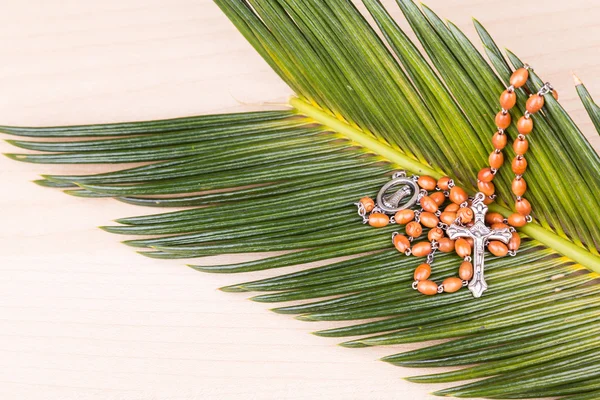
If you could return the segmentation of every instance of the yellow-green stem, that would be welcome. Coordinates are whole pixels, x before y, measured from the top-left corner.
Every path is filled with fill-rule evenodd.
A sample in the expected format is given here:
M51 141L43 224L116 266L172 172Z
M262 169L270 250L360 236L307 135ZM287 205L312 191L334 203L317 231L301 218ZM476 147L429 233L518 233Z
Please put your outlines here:
M290 105L304 115L311 118L320 123L343 135L354 142L370 150L402 168L417 174L424 174L439 178L442 174L423 164L399 152L387 144L380 141L351 126L346 123L298 98L291 98ZM519 229L528 236L553 249L574 261L597 273L600 273L600 257L591 253L585 249L535 223L531 223ZM494 203L489 209L508 216L513 212Z

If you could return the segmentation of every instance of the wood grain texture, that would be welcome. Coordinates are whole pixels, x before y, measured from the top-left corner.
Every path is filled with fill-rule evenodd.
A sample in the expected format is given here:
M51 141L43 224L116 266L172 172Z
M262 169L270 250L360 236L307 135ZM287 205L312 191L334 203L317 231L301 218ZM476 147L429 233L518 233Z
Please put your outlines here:
M42 173L73 172L73 167L28 165L0 158L0 276L0 399L47 400L338 399L426 399L439 385L416 385L399 379L417 371L392 367L375 359L411 346L351 350L335 346L337 340L314 337L308 332L334 326L330 323L307 323L266 311L266 306L245 300L248 295L220 293L216 288L248 278L240 275L231 276L202 274L185 267L182 261L147 260L119 242L120 238L95 228L119 217L143 214L150 210L107 200L82 200L30 183ZM210 0L104 0L26 0L3 3L0 30L0 123L18 125L52 125L152 119L209 113L271 108L286 101L290 92ZM570 73L575 70L595 97L600 98L600 4L586 0L502 0L429 0L428 5L475 38L470 16L476 16L498 41L535 67L539 74L558 88L563 103L598 150L600 141L577 98ZM402 18L393 1L386 1L395 16ZM3 141L0 152L15 151ZM76 170L88 173L96 168L87 165Z

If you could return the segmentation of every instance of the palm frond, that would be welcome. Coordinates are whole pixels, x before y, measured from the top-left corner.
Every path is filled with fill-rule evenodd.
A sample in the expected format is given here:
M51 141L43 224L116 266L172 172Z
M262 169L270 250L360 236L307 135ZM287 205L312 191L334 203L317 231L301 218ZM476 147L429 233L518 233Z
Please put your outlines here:
M577 92L584 106L598 133L600 133L600 108L594 101L589 92L583 83L575 75L574 77L575 79Z
M323 337L350 337L343 346L360 347L450 339L443 343L385 357L385 361L401 366L464 366L456 371L411 378L418 382L456 382L475 378L480 380L438 392L442 395L518 398L568 395L570 399L594 398L600 388L599 349L594 340L600 329L600 286L596 285L600 268L600 159L562 107L548 95L544 112L534 115L536 130L531 139L531 168L527 174L536 223L521 229L527 237L517 258L490 259L488 268L491 287L483 298L475 301L465 292L431 298L418 296L410 287L412 271L420 259L399 257L388 239L393 227L376 230L361 225L352 203L361 196L375 193L395 169L436 176L447 174L475 192L476 171L486 164L498 96L513 69L486 30L475 21L491 66L456 26L408 0L397 1L431 63L409 39L378 0L362 0L380 30L381 37L349 0L216 0L217 4L275 71L296 93L289 111L270 111L121 124L42 128L0 127L3 132L33 138L49 138L53 141L9 140L14 145L37 153L7 155L15 160L37 163L144 163L112 172L90 175L46 175L36 183L83 197L109 197L140 206L191 208L145 216L122 218L106 231L135 237L124 242L153 258L186 258L229 253L284 252L257 260L223 265L194 264L196 270L221 273L255 271L318 262L322 265L296 272L225 287L224 291L259 292L252 300L272 303L300 301L279 306L274 312L296 315L305 321L355 321L346 326L316 332ZM510 208L510 172L504 169L495 180L500 198L494 210L507 214ZM443 253L436 261L433 279L447 275L457 267L458 257ZM532 85L521 89L515 116L523 115L525 97L543 82L534 73ZM597 105L583 96L593 118L598 118ZM508 59L516 68L523 63L509 51ZM517 136L513 126L507 133Z

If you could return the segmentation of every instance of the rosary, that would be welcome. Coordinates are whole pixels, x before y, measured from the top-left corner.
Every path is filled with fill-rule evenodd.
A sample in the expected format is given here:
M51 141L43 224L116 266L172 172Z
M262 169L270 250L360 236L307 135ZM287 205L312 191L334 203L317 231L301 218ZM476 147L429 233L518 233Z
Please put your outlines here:
M500 213L487 213L489 204L496 199L493 179L504 162L503 150L507 143L507 135L505 131L511 124L510 110L516 103L515 89L523 86L529 78L529 66L525 65L514 72L510 78L510 85L500 96L501 111L494 117L497 129L492 138L493 151L488 158L489 166L480 170L477 177L478 193L470 198L465 190L455 185L452 179L446 176L437 180L429 176L415 176L407 177L404 171L395 173L390 181L381 188L375 200L364 196L356 205L364 223L378 228L393 224L405 225L406 236L394 231L392 241L398 251L408 256L427 257L426 262L419 265L414 272L413 288L426 296L444 292L452 293L467 285L474 297L480 297L487 287L484 276L484 258L485 246L495 257L514 256L521 245L521 239L515 228L524 226L531 221L531 204L523 197L528 187L523 176L527 168L527 162L524 156L529 146L526 136L534 130L531 115L539 111L544 105L544 96L549 93L558 98L556 92L548 82L535 94L530 96L526 103L526 111L516 124L519 135L512 145L516 155L511 164L515 177L510 188L516 197L515 212L506 219ZM448 277L439 285L429 279L436 251L447 252L455 251L463 260L458 271L458 277ZM411 243L423 233L423 227L430 228L427 235L428 241ZM451 202L441 211L440 207L446 202L447 197ZM421 206L420 210L409 209L417 203Z

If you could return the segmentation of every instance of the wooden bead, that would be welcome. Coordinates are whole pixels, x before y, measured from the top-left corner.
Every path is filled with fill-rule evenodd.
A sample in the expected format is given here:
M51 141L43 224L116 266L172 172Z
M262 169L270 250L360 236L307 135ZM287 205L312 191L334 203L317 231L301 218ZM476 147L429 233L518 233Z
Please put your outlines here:
M515 178L513 179L511 188L513 193L517 196L523 196L525 193L527 189L527 185L525 179L521 177L520 179Z
M398 234L393 237L393 243L395 247L399 252L404 253L406 250L410 248L410 242L406 236L399 234Z
M417 285L417 290L421 293L425 295L429 295L429 296L437 294L438 287L436 283L432 281L428 280L419 281Z
M513 73L510 78L510 83L513 87L518 88L522 87L527 81L529 74L527 69L525 68L520 68L513 72Z
M500 96L500 97L499 101L502 108L506 110L510 110L516 103L516 94L512 91L505 90Z
M462 288L462 280L456 277L450 277L445 279L442 283L444 290L444 292L451 293L452 293L456 292Z
M501 150L506 146L507 142L507 136L508 135L497 132L493 135L492 139L492 143L495 149Z
M431 273L431 267L430 265L426 263L422 263L415 269L413 277L414 277L414 280L422 281L426 280L430 277Z
M373 213L369 215L368 220L369 225L378 228L387 226L389 223L389 218L386 214L380 213Z
M473 276L473 266L471 262L467 261L463 261L460 266L459 269L459 276L462 280L469 281Z
M474 213L472 209L469 207L461 207L457 213L457 218L459 218L463 224L466 224L472 221L474 217Z
M445 176L441 178L440 178L437 183L437 187L438 187L442 190L449 190L449 184L451 180L451 178Z
M514 227L522 227L526 225L527 223L526 216L523 215L518 213L514 213L509 216L508 220L508 224L509 224Z
M502 165L504 162L504 157L502 152L497 152L493 151L490 155L488 159L490 167L495 169L499 169Z
M517 232L513 232L512 235L512 236L507 246L509 250L514 251L518 250L520 246L521 242L521 240L520 236Z
M488 205L494 202L494 199L492 197L486 196L483 201L484 204L487 205Z
M395 213L394 218L397 224L398 224L404 225L415 219L415 214L413 210L409 209L403 209L405 210L400 210Z
M472 249L474 246L474 242L473 238L467 237L468 238L464 238L469 244L471 247Z
M417 257L422 257L426 256L431 253L432 249L431 243L427 241L425 241L414 244L412 248L412 254Z
M486 182L478 181L478 187L479 191L483 193L487 196L492 196L495 192L495 187L494 183L490 182Z
M494 212L490 212L486 214L485 218L485 222L490 225L491 225L495 223L502 223L504 219L504 218L500 213Z
M503 243L499 241L490 241L488 245L488 250L494 255L498 257L501 257L506 256L507 252L508 254L508 249L506 245Z
M516 211L520 214L526 216L530 214L532 210L531 204L530 203L527 199L523 198L520 198L522 199L516 201L515 204Z
M448 253L454 251L455 247L455 243L454 240L452 240L446 237L444 237L438 240L438 248L441 252Z
M558 92L557 91L553 89L551 93L552 93L553 98L557 101L559 100Z
M423 196L420 201L420 204L422 208L426 211L431 213L435 213L438 209L438 205L437 204L431 197L427 196Z
M518 120L517 125L517 129L520 134L527 135L532 132L533 128L533 122L532 118L526 118L523 116Z
M450 203L444 210L446 212L456 212L459 210L460 206L460 205L454 203Z
M445 202L446 198L443 192L441 192L437 191L430 194L429 197L432 198L437 205L440 206Z
M501 112L497 113L495 118L495 122L497 127L503 129L505 129L509 127L511 123L511 117L509 113L505 113L501 111Z
M369 197L362 197L359 202L363 207L367 213L371 212L374 208L375 207L375 203L374 200Z
M426 176L420 176L417 181L417 184L423 189L429 191L434 191L437 185L437 182L433 177L424 175Z
M516 156L513 160L511 165L512 169L515 174L520 175L524 174L527 168L527 162L525 158L521 156Z
M444 237L444 232L441 228L437 227L433 228L428 232L428 240L431 241L435 240L438 241L442 238Z
M508 229L509 227L508 225L503 222L498 222L500 223L495 223L491 225L491 227L493 230L497 230Z
M439 218L441 222L442 222L448 225L452 224L456 219L457 217L457 213L455 212L445 211L443 212L442 212Z
M449 198L453 203L457 204L461 204L467 201L468 199L468 194L461 188L457 186L455 186L451 188Z
M471 254L472 248L471 246L465 238L458 238L455 243L455 250L459 257L463 258L468 256Z
M519 155L524 155L528 150L529 144L527 139L523 138L524 139L518 139L513 142L513 148L516 154Z
M415 221L414 221L407 223L405 230L408 235L414 238L419 237L422 233L422 228L421 224Z
M479 171L479 172L477 177L479 181L486 182L490 182L494 179L495 175L492 171L491 168L484 168Z
M526 103L526 109L529 113L533 114L539 111L544 105L544 97L536 94L530 96Z
M425 211L420 214L420 223L424 226L428 228L433 228L437 226L439 222L439 221L438 217L434 214L430 212Z

